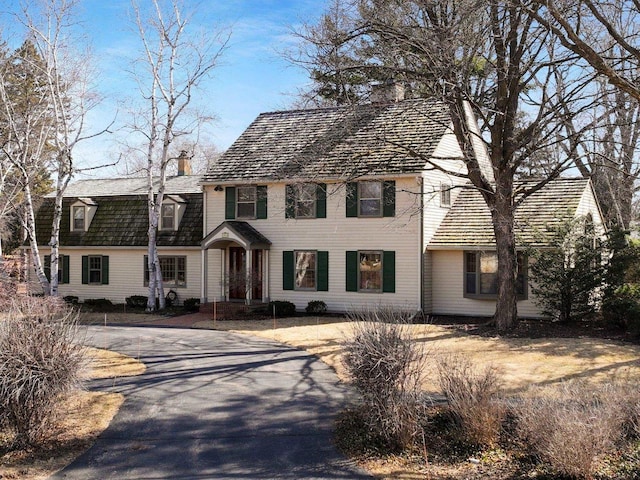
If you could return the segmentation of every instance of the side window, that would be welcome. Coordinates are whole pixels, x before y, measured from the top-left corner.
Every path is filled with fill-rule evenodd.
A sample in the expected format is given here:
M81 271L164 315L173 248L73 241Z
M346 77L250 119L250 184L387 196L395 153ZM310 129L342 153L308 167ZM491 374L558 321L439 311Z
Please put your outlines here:
M364 182L358 182L358 215L361 217L382 217L383 192L383 187L382 182L372 181L368 181Z
M497 253L494 251L479 251L477 252L465 252L464 257L464 295L471 298L495 298L497 294L497 286L498 268ZM521 252L517 252L517 259L516 292L520 298L526 298L527 294L527 256Z
M451 207L451 192L452 184L442 183L440 186L440 207Z

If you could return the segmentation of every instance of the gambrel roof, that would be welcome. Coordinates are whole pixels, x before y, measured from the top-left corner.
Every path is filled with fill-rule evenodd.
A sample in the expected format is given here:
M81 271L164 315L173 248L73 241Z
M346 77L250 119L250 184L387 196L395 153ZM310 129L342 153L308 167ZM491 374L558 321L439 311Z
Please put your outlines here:
M82 180L70 185L65 192L60 229L60 246L65 247L73 246L96 247L139 247L148 245L148 210L145 178L123 178L116 179ZM157 246L198 247L202 239L203 229L203 196L200 189L198 176L176 176L167 179L165 199L179 197L185 208L178 230L158 230ZM40 245L48 245L53 217L54 198L46 197L37 213L36 220L36 236ZM90 201L95 212L86 232L82 231L72 231L70 227L70 207L79 200L86 204Z
M444 135L451 126L449 110L445 104L436 100L415 99L394 103L262 113L207 172L203 178L203 183L217 183L274 181L286 179L330 179L345 180L368 175L394 176L421 172L425 167L425 158L430 158Z
M560 178L550 182L522 202L517 208L515 214L515 230L517 245L537 247L545 246L544 235L550 228L576 216L578 207L584 196L592 187L588 178ZM452 248L479 249L486 248L495 249L495 240L490 211L479 191L471 186L467 186L460 193L433 237L429 243L429 249L448 249ZM530 181L518 185L531 188L536 182Z

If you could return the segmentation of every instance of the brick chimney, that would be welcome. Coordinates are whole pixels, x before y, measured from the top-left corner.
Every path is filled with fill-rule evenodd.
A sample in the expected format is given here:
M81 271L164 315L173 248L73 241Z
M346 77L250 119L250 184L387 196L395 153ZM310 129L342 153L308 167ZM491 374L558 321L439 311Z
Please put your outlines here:
M182 150L178 158L178 176L191 175L192 172L191 167L191 163L190 158L185 150Z
M395 82L393 79L389 79L383 82L372 84L371 87L371 95L370 99L372 104L382 104L398 102L405 99L405 88L403 84Z

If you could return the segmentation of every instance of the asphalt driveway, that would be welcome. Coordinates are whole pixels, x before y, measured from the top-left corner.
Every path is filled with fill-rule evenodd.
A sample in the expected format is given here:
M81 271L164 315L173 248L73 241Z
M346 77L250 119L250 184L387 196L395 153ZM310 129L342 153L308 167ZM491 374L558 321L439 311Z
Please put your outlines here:
M91 384L92 389L120 392L126 397L123 407L93 447L52 479L370 479L336 450L331 440L333 417L346 402L348 393L326 365L308 354L271 341L223 332L171 328L89 327L89 344L137 357L148 366L146 373L139 376L96 381Z

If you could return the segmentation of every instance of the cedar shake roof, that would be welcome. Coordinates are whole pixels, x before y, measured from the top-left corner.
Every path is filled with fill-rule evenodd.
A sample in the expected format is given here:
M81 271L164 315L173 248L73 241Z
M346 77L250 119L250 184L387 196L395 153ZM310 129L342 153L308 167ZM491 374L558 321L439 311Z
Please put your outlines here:
M65 191L65 197L87 197L91 198L99 196L138 195L146 195L147 191L147 177L132 177L130 178L98 179L90 179L78 181L69 185ZM183 176L177 176L167 177L165 184L165 194L201 193L201 187L199 186L200 176L195 175ZM55 197L55 192L46 196L51 197ZM153 191L157 191L156 187Z
M60 230L60 247L78 246L113 247L136 247L148 245L148 210L146 196L132 195L124 195L115 197L90 197L98 205L95 214L86 232L70 231L70 207L78 198L64 198L63 203L63 211ZM203 194L182 194L181 196L186 202L186 208L177 231L158 230L157 246L199 246L202 238L203 226ZM36 233L39 245L47 245L49 241L53 215L54 198L46 198L38 211L36 219Z
M562 178L552 181L522 202L515 211L515 229L517 245L539 247L546 245L540 235L548 231L549 226L557 225L561 222L575 217L578 206L586 189L590 187L589 179L580 178ZM462 190L429 244L428 249L487 248L496 249L490 212L481 194L475 189L470 187Z
M451 123L448 107L442 102L422 98L381 105L369 105L262 113L207 172L202 179L203 183L271 181L285 179L349 179L367 175L392 175L416 173L424 169L426 161L408 153L407 148L414 150L427 158L431 156Z

